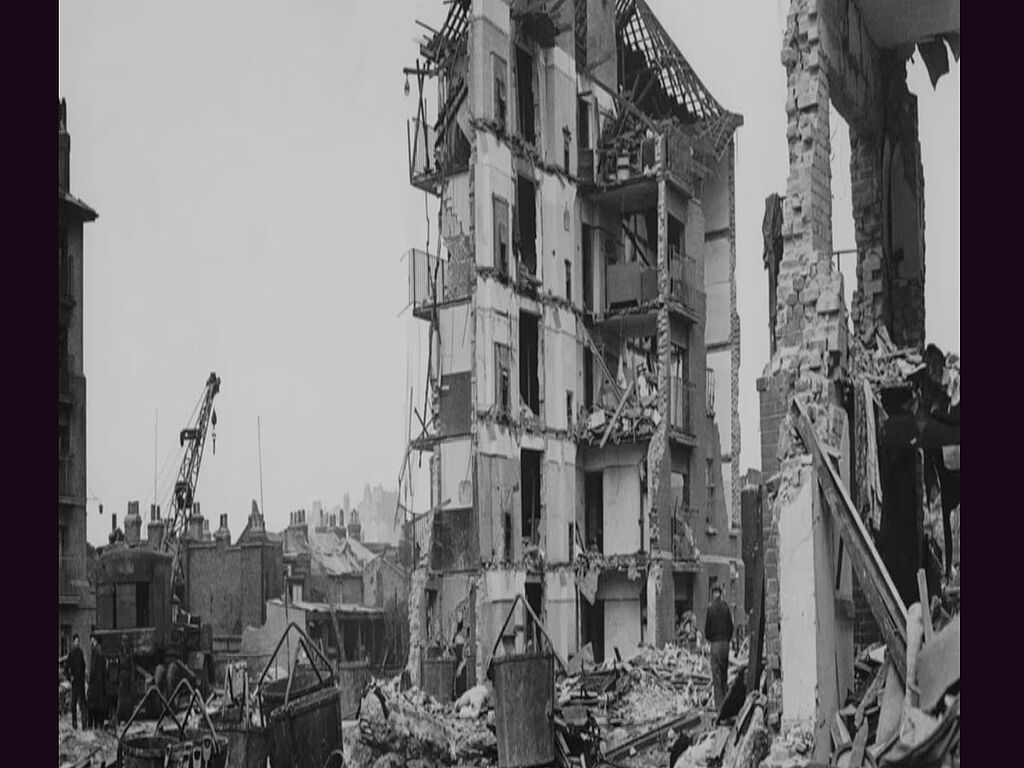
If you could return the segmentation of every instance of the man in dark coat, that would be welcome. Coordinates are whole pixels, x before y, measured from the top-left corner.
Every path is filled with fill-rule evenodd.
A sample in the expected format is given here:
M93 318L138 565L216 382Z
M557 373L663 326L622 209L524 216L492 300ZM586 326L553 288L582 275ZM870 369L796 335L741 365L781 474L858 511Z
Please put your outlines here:
M90 726L95 727L102 727L105 715L106 679L106 672L105 659L96 636L94 634L91 638L91 654L88 687L88 704L90 716Z
M81 708L82 722L82 728L86 728L87 720L85 687L86 681L86 666L83 652L81 648L79 634L73 634L72 648L68 655L65 665L65 673L71 684L71 708L73 728L78 729L78 712Z
M711 671L714 689L715 710L719 712L726 695L729 654L729 647L734 628L729 607L721 598L722 592L721 587L717 584L712 587L712 602L707 609L704 634L711 647Z

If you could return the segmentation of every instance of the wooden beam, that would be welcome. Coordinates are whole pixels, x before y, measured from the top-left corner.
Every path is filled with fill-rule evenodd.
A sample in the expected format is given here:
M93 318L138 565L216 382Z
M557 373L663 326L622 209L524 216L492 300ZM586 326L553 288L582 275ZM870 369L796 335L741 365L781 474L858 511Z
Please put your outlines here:
M604 448L615 424L621 415L627 401L635 386L636 379L633 379L622 396L612 418L608 424L599 446L600 448Z
M907 610L889 574L834 465L825 454L803 405L795 397L791 403L790 412L803 444L812 455L818 466L817 479L838 527L853 568L885 641L895 669L902 679L906 674L906 638Z
M633 749L639 750L653 743L670 730L689 731L699 727L702 722L702 714L696 710L691 710L686 713L651 730L643 733L623 743L605 754L606 760L613 760L626 755Z

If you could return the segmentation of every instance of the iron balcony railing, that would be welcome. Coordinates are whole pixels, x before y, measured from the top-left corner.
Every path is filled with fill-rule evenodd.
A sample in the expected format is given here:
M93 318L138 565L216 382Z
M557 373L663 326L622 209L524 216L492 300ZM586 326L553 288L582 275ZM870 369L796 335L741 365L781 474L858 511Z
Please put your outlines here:
M692 409L692 396L695 388L692 383L676 376L671 376L669 380L669 424L675 429L691 434L693 434L691 413Z
M692 510L686 503L676 503L672 520L672 551L674 560L685 560L692 559L695 554L686 534L686 526L690 523Z
M413 308L414 315L428 320L433 306L469 298L472 273L468 263L453 264L449 261L440 259L435 255L418 249L412 249L405 254L409 262L409 301Z
M672 247L669 252L670 298L694 312L698 310L698 295L701 291L695 259L680 252L678 248Z

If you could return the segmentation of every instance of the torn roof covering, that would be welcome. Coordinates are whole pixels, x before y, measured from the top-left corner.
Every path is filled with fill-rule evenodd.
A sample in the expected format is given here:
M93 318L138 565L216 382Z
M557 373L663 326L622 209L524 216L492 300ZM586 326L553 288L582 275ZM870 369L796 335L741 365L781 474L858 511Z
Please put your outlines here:
M744 122L742 116L728 111L712 96L644 0L616 0L616 32L619 47L637 62L655 75L659 89L647 89L648 93L637 106L646 112L660 119L675 118L681 122L695 127L697 135L706 138L713 148L716 157L720 157L736 129ZM632 84L624 82L623 86L627 88ZM627 80L631 76L627 67Z
M334 530L305 532L301 529L289 528L284 533L284 554L288 555L308 553L311 557L311 563L329 576L356 575L361 574L365 566L377 556L358 541L348 537L339 536Z

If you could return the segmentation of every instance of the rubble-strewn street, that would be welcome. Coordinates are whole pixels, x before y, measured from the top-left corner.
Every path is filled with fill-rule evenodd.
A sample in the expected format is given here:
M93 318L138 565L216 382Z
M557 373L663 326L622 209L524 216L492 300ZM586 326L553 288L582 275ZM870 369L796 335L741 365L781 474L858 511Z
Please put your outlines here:
M112 2L60 4L58 104L58 768L960 768L960 579L961 575L959 227L960 0L795 0L737 3L658 0L431 0L403 5L227 0L187 11Z

